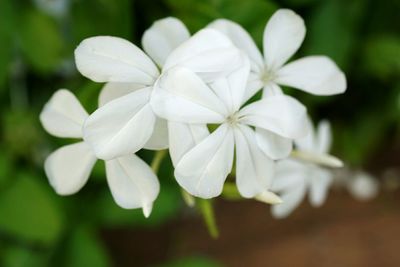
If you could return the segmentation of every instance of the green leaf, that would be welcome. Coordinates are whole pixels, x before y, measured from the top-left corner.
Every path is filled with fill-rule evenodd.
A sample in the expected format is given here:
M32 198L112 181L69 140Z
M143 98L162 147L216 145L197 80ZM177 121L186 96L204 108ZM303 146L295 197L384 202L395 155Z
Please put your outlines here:
M365 1L361 0L346 1L342 0L327 0L325 1L321 1L319 6L316 7L309 20L305 22L307 26L307 34L303 51L305 55L326 55L330 57L342 68L346 69L352 61L351 53L355 47L357 39L357 30L359 29L365 5Z
M41 73L48 73L53 71L62 61L65 51L64 41L59 28L55 20L49 16L43 14L33 9L30 9L24 12L21 12L21 17L19 27L20 41L20 45L25 57L30 65L37 71Z
M11 62L12 58L13 46L14 43L13 32L15 28L14 23L14 16L13 18L14 13L10 1L4 0L0 0L0 42L1 46L0 53L0 90L2 89L7 77Z
M41 184L37 178L28 173L24 173L12 178L16 181L0 195L0 231L12 236L29 241L44 244L49 244L56 241L63 228L63 224L62 215L55 204L49 186Z
M12 171L13 165L12 161L10 159L9 155L5 153L0 153L0 190L2 190L6 184L10 181L10 176ZM4 147L0 147L0 151L4 151Z
M71 23L71 29L73 40L72 50L84 39L90 37L100 35L108 35L117 36L130 39L133 25L131 18L132 3L128 0L115 1L113 0L86 0L82 1L75 1L71 7L71 14L72 18Z
M285 2L288 6L289 9L289 6L298 7L309 6L307 5L316 4L314 3L320 0L286 0Z
M38 115L32 111L26 110L7 110L2 114L3 136L6 145L5 150L9 156L16 158L20 157L25 158L28 160L32 160L34 156L39 156L34 153L37 153L37 145L40 141L44 132L40 130L38 120Z
M6 267L40 267L45 265L45 257L41 253L25 248L13 246L10 246L5 248L2 252L2 256L0 262L1 266Z
M68 245L65 257L65 266L84 267L89 266L104 267L111 266L111 262L106 250L104 246L100 241L96 233L92 229L94 228L84 227L78 227L68 241Z
M380 36L378 37L372 38L367 41L363 59L364 59L364 63L369 74L379 78L388 80L392 77L400 77L400 38L396 36Z
M341 154L340 157L346 162L354 166L362 166L374 152L378 149L385 134L385 130L388 122L384 119L384 114L375 113L377 114L366 114L356 122L352 123L352 124L335 132L335 146Z

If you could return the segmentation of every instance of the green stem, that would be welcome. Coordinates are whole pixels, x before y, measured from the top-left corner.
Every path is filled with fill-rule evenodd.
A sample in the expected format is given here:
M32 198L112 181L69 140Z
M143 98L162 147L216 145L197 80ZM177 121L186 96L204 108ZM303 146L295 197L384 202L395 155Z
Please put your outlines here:
M151 164L151 167L155 174L157 174L159 170L161 164L166 154L167 150L160 150L156 152Z
M217 226L214 211L211 200L205 199L198 199L198 206L203 217L205 223L207 227L208 231L212 238L216 239L219 235L218 227Z

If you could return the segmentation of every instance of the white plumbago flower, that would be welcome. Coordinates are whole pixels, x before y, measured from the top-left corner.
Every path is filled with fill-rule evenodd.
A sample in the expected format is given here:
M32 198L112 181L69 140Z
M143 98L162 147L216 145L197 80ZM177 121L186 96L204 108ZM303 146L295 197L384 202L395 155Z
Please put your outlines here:
M257 141L255 132L251 127L257 127L287 138L299 138L305 135L307 130L306 117L306 110L297 100L283 95L267 98L242 107L248 98L246 86L250 69L249 63L246 56L242 55L242 66L229 74L214 81L207 83L192 71L183 67L175 67L163 76L154 88L151 104L156 114L172 122L189 124L201 129L193 132L195 143L187 146L186 135L174 137L181 141L170 144L170 150L182 150L177 146L192 147L181 156L175 167L175 176L179 184L192 195L204 198L210 198L218 196L222 191L224 182L233 167L234 151L236 147L236 183L241 196L251 198L261 194L268 190L274 173L274 162L268 155L268 151L264 151ZM219 124L218 128L210 134L207 129L207 124Z
M200 75L206 80L211 80L217 76L238 65L238 51L227 37L217 31L209 29L200 31L189 39L189 33L181 22L173 18L167 18L154 24L143 36L143 46L148 55L131 43L121 38L104 36L89 38L83 41L75 51L76 64L80 72L85 76L96 82L109 82L102 94L101 99L112 100L96 111L87 119L84 128L84 139L93 149L97 157L105 160L133 153L142 148L153 149L164 149L168 147L167 123L163 120L156 117L149 103L154 85L162 74L176 65L187 67ZM157 66L162 66L161 71Z
M277 192L282 199L283 203L272 207L272 215L277 218L283 218L287 216L297 207L298 207L308 191L310 203L315 207L322 205L325 201L328 190L332 182L333 174L330 170L320 167L317 163L323 163L331 167L339 167L343 164L337 159L332 156L328 155L332 141L330 125L326 120L319 123L316 132L310 131L305 138L294 140L300 155L304 152L307 157L299 157L303 161L298 161L294 159L286 159L281 161L276 164L276 174L270 191ZM310 159L310 163L305 161Z
M156 176L148 165L136 155L132 154L110 160L105 162L106 167L107 181L114 199L119 206L127 209L142 208L145 216L149 217L154 202L159 192L159 183ZM68 195L73 194L80 190L85 184L97 159L89 145L86 142L82 141L73 144L64 146L58 149L48 156L45 162L45 172L49 179L50 183L57 193L61 195ZM84 109L74 95L69 90L61 89L56 92L45 106L40 115L40 120L45 130L54 136L64 138L83 138L82 129L84 122L88 117L88 113Z
M144 50L157 64L161 69L164 66L167 58L171 52L185 41L190 38L190 33L182 22L175 18L170 17L154 22L150 28L144 32L142 39L142 46ZM154 127L153 134L143 148L154 149L166 148L168 143L173 143L172 147L169 152L174 165L187 150L192 147L196 137L209 133L206 127L199 127L182 123L168 121L158 118ZM100 103L108 102L117 98L128 94L144 86L140 84L124 83L117 83L111 82L106 84L100 94ZM168 135L168 142L166 137ZM180 145L173 145L176 143Z
M176 18L172 17L168 17L163 19L155 21L150 28L145 31L142 38L142 46L147 55L161 68L163 67L167 58L172 51L185 41L190 38L190 34L188 30L182 22ZM128 94L134 91L148 86L138 83L110 82L105 85L102 90L99 97L100 104L104 105L105 103ZM154 131L152 136L145 146L145 148L160 149L167 148L167 142L165 137L158 133L162 132L166 133L166 124L165 120L157 119L155 127L156 129L161 128L157 131Z
M331 95L345 92L346 86L346 80L344 75L332 60L325 56L310 56L299 59L284 65L295 53L299 48L304 39L306 30L303 19L293 11L286 9L280 9L274 13L268 22L264 30L263 43L264 57L260 52L249 34L237 23L224 19L219 19L211 23L208 27L217 29L226 34L238 48L242 49L249 57L251 61L251 73L248 86L251 94L256 93L259 89L263 88L263 96L283 93L279 85L281 85L293 87L315 95Z

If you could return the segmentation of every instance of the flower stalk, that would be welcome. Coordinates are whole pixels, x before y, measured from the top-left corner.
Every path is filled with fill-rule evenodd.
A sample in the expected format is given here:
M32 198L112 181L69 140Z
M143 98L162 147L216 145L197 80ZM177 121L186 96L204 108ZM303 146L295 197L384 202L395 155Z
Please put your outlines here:
M216 222L214 210L212 203L212 201L208 199L198 199L198 207L203 217L203 219L205 223L209 233L212 238L217 239L219 235L219 231Z
M159 170L161 164L165 156L167 151L165 150L160 150L156 152L154 156L151 164L151 168L155 174L157 174Z

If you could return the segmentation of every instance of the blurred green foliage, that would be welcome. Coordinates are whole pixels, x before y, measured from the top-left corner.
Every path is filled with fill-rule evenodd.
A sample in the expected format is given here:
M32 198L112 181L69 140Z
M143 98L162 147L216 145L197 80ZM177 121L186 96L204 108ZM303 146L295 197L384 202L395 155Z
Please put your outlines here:
M113 266L113 257L100 234L102 230L126 227L139 229L160 227L180 214L183 204L179 189L174 181L170 164L165 161L160 174L161 192L150 219L144 219L140 210L123 210L113 202L104 177L104 167L101 161L97 164L90 180L83 190L74 196L60 197L53 192L44 174L42 165L45 157L48 153L68 141L58 140L47 135L40 126L38 119L39 112L52 93L59 88L67 88L75 92L88 110L93 111L97 105L96 99L101 85L90 82L78 74L73 63L73 50L80 41L87 37L97 35L113 35L127 38L140 46L140 35L154 20L168 16L175 16L183 20L192 33L203 27L214 19L224 17L244 25L260 47L265 24L273 12L280 7L292 8L304 17L307 27L306 40L296 57L317 54L325 54L333 58L346 73L349 85L346 94L334 97L315 97L296 91L287 90L306 104L314 118L327 118L331 120L335 131L335 153L350 164L357 166L367 165L382 149L399 140L400 104L400 26L398 22L399 0L378 1L368 0L179 0L130 1L126 0L0 0L0 93L1 97L0 154L0 266ZM211 260L201 257L190 257L186 259L175 259L156 266L220 266ZM145 151L140 155L149 162L152 157L152 152Z

